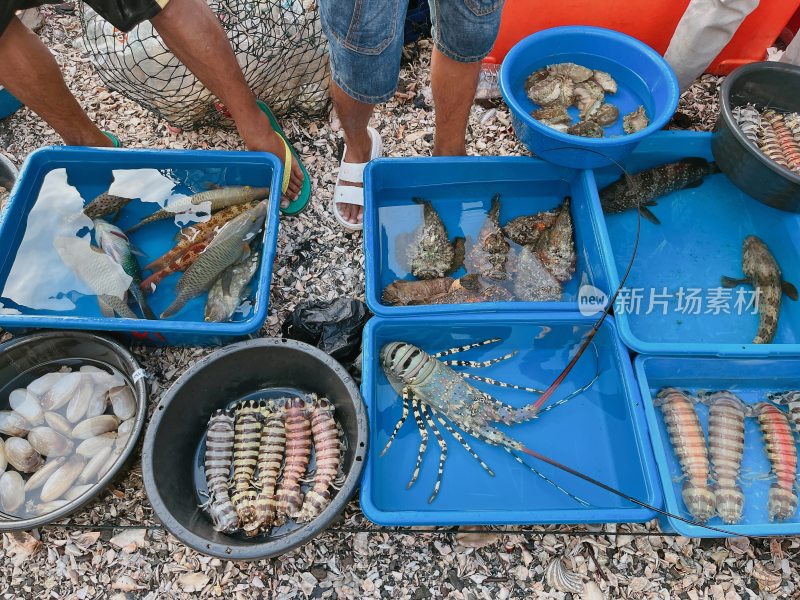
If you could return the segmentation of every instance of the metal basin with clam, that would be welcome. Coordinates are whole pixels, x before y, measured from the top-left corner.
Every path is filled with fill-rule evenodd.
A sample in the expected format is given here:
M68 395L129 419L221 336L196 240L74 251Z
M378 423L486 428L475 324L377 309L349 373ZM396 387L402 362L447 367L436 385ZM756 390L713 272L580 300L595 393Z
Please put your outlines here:
M94 334L75 332L52 332L20 337L0 346L0 514L0 531L24 530L61 519L75 511L95 497L108 485L125 463L135 446L143 426L147 396L142 371L131 354L116 342Z

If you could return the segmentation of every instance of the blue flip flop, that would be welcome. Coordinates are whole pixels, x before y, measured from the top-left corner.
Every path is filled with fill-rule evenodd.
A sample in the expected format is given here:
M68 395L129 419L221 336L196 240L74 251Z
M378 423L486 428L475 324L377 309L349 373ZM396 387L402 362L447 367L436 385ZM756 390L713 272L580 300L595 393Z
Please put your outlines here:
M257 100L259 107L269 119L273 128L281 137L284 141L286 152L284 163L285 166L283 175L282 192L285 192L288 186L291 175L291 160L293 159L297 161L304 175L304 179L298 197L285 208L280 209L283 214L291 216L298 215L307 207L311 192L310 178L305 166L303 164L296 151L287 140L277 120L268 107L263 101Z

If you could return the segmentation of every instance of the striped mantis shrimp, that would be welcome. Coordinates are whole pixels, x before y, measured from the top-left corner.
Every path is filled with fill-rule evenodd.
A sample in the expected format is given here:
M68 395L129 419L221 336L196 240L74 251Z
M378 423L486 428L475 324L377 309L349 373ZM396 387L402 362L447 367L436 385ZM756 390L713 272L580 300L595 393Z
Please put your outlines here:
M469 373L454 371L453 366L487 367L512 358L517 351L482 362L437 359L501 341L495 338L430 354L411 344L403 342L391 342L381 349L381 365L391 385L403 398L402 414L381 454L386 453L411 412L419 430L421 442L409 487L417 480L428 440L428 429L432 430L440 448L440 457L435 485L428 502L433 502L440 489L447 453L447 445L436 423L449 432L490 476L495 474L462 436L460 431L489 444L501 447L517 461L562 492L584 505L589 504L567 491L525 462L519 454L524 453L539 456L491 424L496 423L511 425L530 421L549 409L588 389L597 378L599 373L586 385L572 394L542 410L538 403L515 408L474 387L468 380L478 381L503 388L509 388L542 394L542 390L514 385Z

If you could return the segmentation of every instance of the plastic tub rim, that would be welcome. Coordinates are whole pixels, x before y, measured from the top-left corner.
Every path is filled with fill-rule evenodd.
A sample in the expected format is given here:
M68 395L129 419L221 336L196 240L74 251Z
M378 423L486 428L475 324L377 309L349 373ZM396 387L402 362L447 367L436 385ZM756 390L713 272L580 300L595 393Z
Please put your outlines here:
M345 508L357 490L366 461L369 445L369 432L367 411L359 389L348 373L336 360L317 348L303 342L284 338L259 338L234 343L216 350L189 367L169 388L158 403L148 424L142 451L142 473L146 495L157 517L167 530L178 538L180 542L203 554L223 559L249 561L260 560L285 553L311 541L331 524ZM322 362L334 371L348 390L353 401L357 422L361 417L361 424L356 433L363 443L354 449L353 464L337 494L317 518L281 538L239 547L227 546L224 552L218 552L214 549L224 545L210 542L182 525L167 509L153 477L152 461L155 432L161 422L165 408L179 391L183 384L223 354L229 354L257 347L270 347L277 348L292 347L308 354ZM277 554L263 552L262 546L278 542L283 546Z
M135 388L137 405L134 428L117 460L104 476L83 494L63 507L44 515L13 521L0 520L0 532L6 532L27 530L54 522L69 516L85 506L103 492L118 474L132 454L139 440L144 424L147 408L148 395L144 377L142 376L132 382ZM132 373L141 372L141 368L133 355L123 346L116 341L95 333L57 330L37 333L18 337L0 345L0 353L16 347L55 337L67 336L105 344L131 368Z
M800 173L796 173L787 168L783 167L767 157L764 153L753 147L752 143L746 138L733 117L730 95L732 87L737 81L753 72L772 70L782 72L792 72L800 78L800 67L793 65L771 61L762 61L748 64L738 68L725 78L720 89L720 100L721 104L720 117L731 132L734 137L750 156L754 157L760 163L770 168L770 170L795 184L800 186Z
M600 27L589 26L569 25L542 30L525 37L514 45L508 52L501 65L499 83L503 98L511 110L514 117L519 119L539 134L548 136L556 140L564 142L568 147L563 149L582 149L574 148L576 136L582 145L592 149L613 148L633 144L662 129L670 120L678 104L680 95L677 77L671 68L664 69L663 66L668 65L663 57L648 45L624 33ZM661 67L661 72L669 83L669 98L666 106L672 106L672 111L665 111L649 123L647 127L637 132L613 138L592 138L570 135L546 126L541 123L524 110L511 90L508 72L507 61L512 61L527 51L527 42L533 38L538 40L568 34L590 34L601 39L621 38Z

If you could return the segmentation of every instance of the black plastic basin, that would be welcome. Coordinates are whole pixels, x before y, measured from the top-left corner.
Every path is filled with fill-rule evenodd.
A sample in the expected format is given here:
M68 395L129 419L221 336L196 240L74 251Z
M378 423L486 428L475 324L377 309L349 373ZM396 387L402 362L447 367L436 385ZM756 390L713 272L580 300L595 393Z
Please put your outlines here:
M0 397L0 409L8 410L8 393L14 388L13 381L52 364L57 371L59 364L72 363L76 365L84 364L105 365L115 368L125 376L133 387L137 402L134 429L129 437L122 453L114 466L95 484L81 496L58 510L36 517L11 520L0 518L0 531L26 530L59 520L76 511L90 501L108 486L125 464L133 451L143 428L147 402L147 393L143 373L135 359L125 347L107 338L89 333L61 331L34 334L17 338L0 346Z
M781 112L800 112L800 67L783 63L769 62L759 62L740 67L725 79L721 88L721 111L712 141L712 149L715 160L721 169L734 184L753 198L775 208L796 213L800 211L800 175L774 162L748 141L738 126L732 113L734 107L751 103L761 109L769 107Z
M200 552L217 557L238 560L255 560L279 555L307 542L326 528L344 508L357 488L366 457L368 436L366 411L357 387L344 368L323 352L307 344L287 339L263 338L234 344L217 351L191 366L168 391L156 409L147 429L143 449L142 466L146 492L157 516L168 530L184 543ZM294 388L327 397L335 406L335 416L347 436L347 448L343 458L346 480L327 508L313 521L285 534L266 539L262 537L249 540L236 535L225 535L214 530L210 519L198 505L195 480L196 453L212 412L238 399L268 388Z

